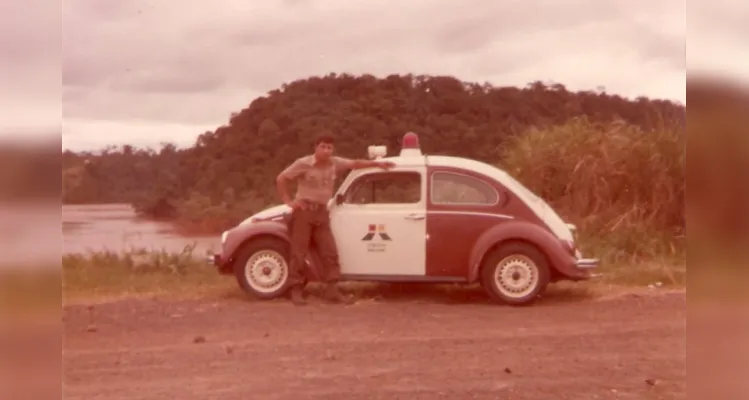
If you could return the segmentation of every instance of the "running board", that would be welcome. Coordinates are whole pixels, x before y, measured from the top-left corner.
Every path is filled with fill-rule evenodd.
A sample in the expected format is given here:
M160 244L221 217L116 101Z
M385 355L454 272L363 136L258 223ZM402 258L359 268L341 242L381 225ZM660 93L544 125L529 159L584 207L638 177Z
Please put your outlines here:
M354 281L388 282L397 283L464 283L468 281L465 277L443 276L408 275L390 275L368 274L341 274L341 280Z

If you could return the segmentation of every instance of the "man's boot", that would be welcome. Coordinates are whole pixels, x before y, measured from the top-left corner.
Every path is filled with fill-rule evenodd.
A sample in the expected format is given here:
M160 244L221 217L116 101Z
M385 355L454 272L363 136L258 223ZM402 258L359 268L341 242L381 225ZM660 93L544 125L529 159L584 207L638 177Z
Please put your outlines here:
M307 303L303 296L302 290L300 286L294 286L291 290L291 299L292 303L299 306L302 305L306 305Z
M353 298L350 297L343 294L335 282L332 282L327 284L324 297L330 301L343 303L346 304L353 304L354 302Z

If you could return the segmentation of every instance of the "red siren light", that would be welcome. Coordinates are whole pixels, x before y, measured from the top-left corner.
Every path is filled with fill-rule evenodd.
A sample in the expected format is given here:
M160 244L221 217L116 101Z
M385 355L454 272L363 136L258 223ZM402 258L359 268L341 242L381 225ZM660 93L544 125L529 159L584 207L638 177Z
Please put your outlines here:
M401 152L401 156L421 156L419 140L418 136L414 132L409 132L404 135L401 144L402 145Z
M409 132L404 135L404 136L402 140L402 149L418 149L420 148L418 136L414 133L413 132Z

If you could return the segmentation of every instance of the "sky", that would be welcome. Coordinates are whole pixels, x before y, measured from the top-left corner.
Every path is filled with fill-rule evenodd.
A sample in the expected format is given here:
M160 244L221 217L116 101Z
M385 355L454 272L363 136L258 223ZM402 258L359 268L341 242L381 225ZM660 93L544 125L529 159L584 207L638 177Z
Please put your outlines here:
M295 79L335 72L383 76L393 73L453 75L462 80L521 86L535 80L560 82L575 91L605 87L607 92L633 98L642 95L685 103L686 65L749 72L749 57L737 50L748 33L748 2L725 0L697 0L690 2L690 54L686 54L686 0L668 0L411 0L397 3L371 0L231 0L199 1L133 0L123 1L77 0L61 2L62 10L48 6L51 0L29 0L0 5L0 75L4 90L0 91L0 136L62 134L62 147L74 150L96 149L108 145L154 146L166 141L190 147L198 135L228 122L230 114L246 108L254 98Z

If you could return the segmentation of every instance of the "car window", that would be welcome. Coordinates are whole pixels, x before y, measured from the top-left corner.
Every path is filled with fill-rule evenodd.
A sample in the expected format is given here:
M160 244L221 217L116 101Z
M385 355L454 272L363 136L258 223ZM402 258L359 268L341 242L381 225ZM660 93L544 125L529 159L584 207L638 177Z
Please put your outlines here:
M352 204L397 204L418 203L421 199L421 174L414 172L383 172L364 175L352 183L346 194L346 202Z
M498 203L499 199L499 194L495 189L486 183L478 179L463 174L444 172L436 172L432 174L431 195L432 202L438 204L467 204L490 205Z

